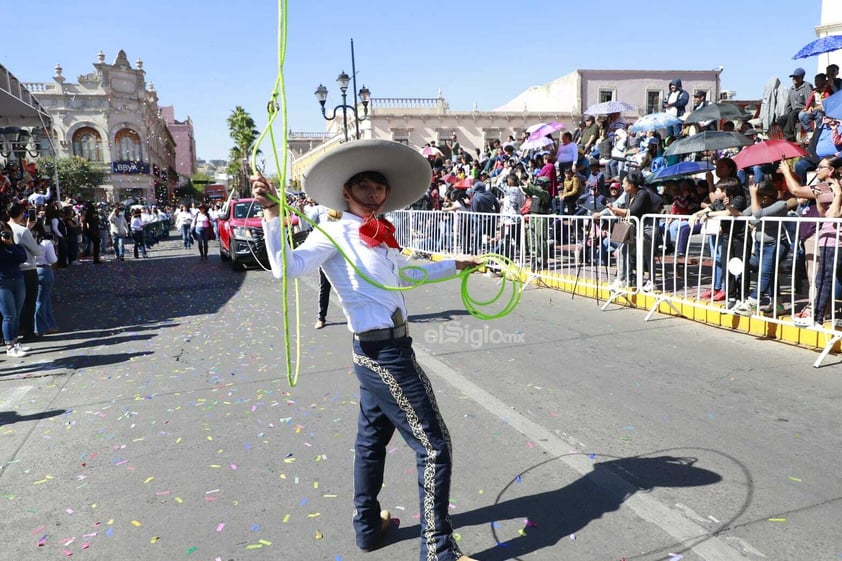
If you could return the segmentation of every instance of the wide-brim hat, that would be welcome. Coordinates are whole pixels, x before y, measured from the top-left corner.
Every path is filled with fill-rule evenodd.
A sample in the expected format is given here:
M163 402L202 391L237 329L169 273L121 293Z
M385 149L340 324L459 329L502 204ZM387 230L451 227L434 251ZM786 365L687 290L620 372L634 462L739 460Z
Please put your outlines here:
M390 186L390 193L381 211L387 212L406 208L420 199L431 184L432 170L428 161L420 152L404 144L388 140L368 139L348 142L319 158L304 176L303 188L307 195L326 207L339 210L346 209L347 203L343 196L343 185L356 174L367 171L376 171L385 176Z

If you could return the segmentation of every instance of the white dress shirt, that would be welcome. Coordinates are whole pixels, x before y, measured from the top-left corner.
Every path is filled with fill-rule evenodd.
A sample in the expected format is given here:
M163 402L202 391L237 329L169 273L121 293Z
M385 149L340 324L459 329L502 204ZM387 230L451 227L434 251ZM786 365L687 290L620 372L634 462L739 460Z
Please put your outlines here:
M269 221L263 221L267 251L273 274L277 279L282 277L282 252L286 252L287 276L293 278L316 272L321 266L339 298L351 332L360 333L371 330L393 327L392 316L396 309L400 309L403 318L408 318L402 291L383 289L375 286L359 276L328 238L318 229L313 231L302 245L291 251L281 231L279 217ZM356 267L373 280L385 286L406 286L412 283L400 280L399 271L410 264L397 249L389 248L383 243L371 249L360 239L359 228L363 219L345 211L339 221L321 223L320 227L328 233ZM455 274L456 268L453 259L434 263L423 263L414 262L410 265L424 268L430 281ZM414 270L405 270L403 275L412 278L420 278L423 274Z

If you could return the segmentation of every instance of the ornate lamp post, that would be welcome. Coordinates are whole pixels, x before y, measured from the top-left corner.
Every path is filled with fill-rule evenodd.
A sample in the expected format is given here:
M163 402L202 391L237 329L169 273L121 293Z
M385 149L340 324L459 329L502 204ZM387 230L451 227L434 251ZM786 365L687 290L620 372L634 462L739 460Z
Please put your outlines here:
M347 91L352 78L346 74L343 70L336 80L340 90L342 98L342 103L334 107L333 111L328 118L325 105L328 93L327 88L321 83L314 93L321 107L321 111L324 118L329 121L335 119L337 115L337 110L342 109L343 126L345 141L349 141L348 128L348 112L353 113L355 132L355 139L359 139L360 135L359 128L359 123L368 117L368 106L370 99L370 90L363 85L359 92L354 94L354 105L347 105ZM351 39L352 74L354 74L354 89L356 86L356 74L354 56L353 39ZM359 116L357 108L357 97L363 105L363 113L362 117Z

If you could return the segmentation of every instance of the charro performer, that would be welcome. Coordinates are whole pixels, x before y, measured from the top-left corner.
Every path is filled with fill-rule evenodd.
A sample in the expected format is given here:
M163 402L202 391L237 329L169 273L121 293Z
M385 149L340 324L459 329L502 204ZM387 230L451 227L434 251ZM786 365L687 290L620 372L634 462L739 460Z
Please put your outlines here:
M360 385L360 406L354 461L355 512L354 525L357 545L366 552L382 547L392 524L389 512L381 509L378 497L383 481L387 445L396 429L415 452L417 460L421 534L420 555L421 561L473 561L457 547L448 513L452 463L450 435L439 412L430 381L415 360L406 322L407 313L402 292L383 288L406 285L399 271L407 265L393 236L395 227L377 215L406 207L421 198L431 183L431 166L418 151L397 142L379 140L363 140L347 143L318 160L305 177L304 188L308 196L330 208L346 209L339 221L319 225L332 239L316 228L302 245L291 251L282 235L275 188L262 177L252 178L253 196L263 205L265 238L273 275L281 279L285 251L286 275L293 278L322 269L337 292L353 338L353 366ZM429 280L455 275L455 270L479 265L477 258L467 257L405 268L403 274L417 279L424 275L414 267L423 267ZM346 259L374 282L361 278Z

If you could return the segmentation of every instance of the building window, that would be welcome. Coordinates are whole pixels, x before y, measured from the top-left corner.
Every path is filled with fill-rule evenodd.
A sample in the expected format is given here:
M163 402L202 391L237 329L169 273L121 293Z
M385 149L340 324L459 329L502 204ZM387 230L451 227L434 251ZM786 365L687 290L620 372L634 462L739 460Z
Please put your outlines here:
M98 132L92 128L88 127L83 127L74 133L72 141L73 149L73 154L86 160L99 162L102 161L101 138Z
M143 159L141 139L135 131L130 129L123 129L118 131L115 137L115 145L116 159L123 161L142 161Z
M600 88L599 91L599 103L609 102L610 101L614 101L615 91L614 89Z
M662 103L663 95L661 90L648 90L646 93L646 114L649 114L659 112L662 110Z
M410 130L406 129L392 129L392 140L406 145L410 145Z

